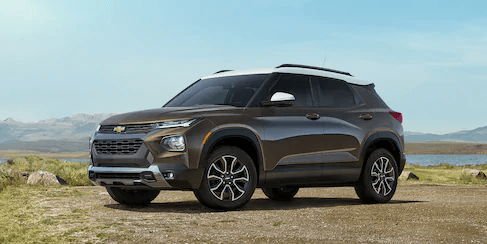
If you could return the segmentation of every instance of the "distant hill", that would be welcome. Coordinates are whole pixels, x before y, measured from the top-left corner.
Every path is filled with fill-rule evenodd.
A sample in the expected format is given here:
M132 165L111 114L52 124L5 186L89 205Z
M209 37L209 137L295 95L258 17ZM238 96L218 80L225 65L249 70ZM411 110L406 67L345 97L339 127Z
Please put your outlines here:
M480 142L487 143L487 126L483 126L485 127L480 127L473 130L468 130L445 134L440 135L438 134L423 133L411 132L405 131L405 142L417 142L440 141L451 141L474 142Z
M36 122L27 122L17 121L11 118L5 120L0 122L0 143L24 142L47 141L52 141L56 140L65 141L86 141L96 128L101 121L115 114L78 114L58 119L54 118L49 119Z

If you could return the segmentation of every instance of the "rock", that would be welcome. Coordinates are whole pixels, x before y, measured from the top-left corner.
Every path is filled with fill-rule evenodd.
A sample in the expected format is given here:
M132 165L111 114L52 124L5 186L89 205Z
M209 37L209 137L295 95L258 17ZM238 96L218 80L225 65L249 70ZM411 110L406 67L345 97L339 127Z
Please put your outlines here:
M412 180L419 180L419 177L418 177L413 173L409 171L403 171L401 175L399 177L400 180L405 180L403 181Z
M481 171L476 169L469 169L467 168L462 170L462 174L470 175L475 178L480 179L487 179L487 177L484 172Z
M38 171L33 173L28 177L27 184L32 185L36 184L43 185L50 185L65 184L67 183L63 179L56 175L49 172L43 171Z

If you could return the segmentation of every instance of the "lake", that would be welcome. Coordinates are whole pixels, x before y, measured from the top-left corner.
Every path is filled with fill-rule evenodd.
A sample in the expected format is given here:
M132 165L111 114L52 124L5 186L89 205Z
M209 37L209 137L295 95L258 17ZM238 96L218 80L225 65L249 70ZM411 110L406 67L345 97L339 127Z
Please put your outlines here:
M91 160L88 158L59 158L60 161L75 162L88 162ZM5 162L9 159L7 158L0 158L0 164Z
M487 164L487 155L483 154L465 154L467 155L461 154L428 154L426 155L406 155L406 160L407 164L415 164L423 166L440 165L438 164L446 163L459 166L466 165Z

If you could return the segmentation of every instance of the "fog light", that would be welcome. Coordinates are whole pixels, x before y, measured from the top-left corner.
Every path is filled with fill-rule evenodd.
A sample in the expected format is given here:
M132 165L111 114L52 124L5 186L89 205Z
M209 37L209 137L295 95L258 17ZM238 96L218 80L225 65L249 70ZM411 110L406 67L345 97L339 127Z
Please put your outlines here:
M88 174L90 180L96 180L96 175L93 171L89 171Z
M164 180L165 179L170 179L168 180L174 179L174 175L175 177L174 173L170 172L165 172L167 173L163 173Z
M185 149L185 139L183 135L175 135L177 136L172 136L163 138L161 143L163 147L170 151L184 151Z

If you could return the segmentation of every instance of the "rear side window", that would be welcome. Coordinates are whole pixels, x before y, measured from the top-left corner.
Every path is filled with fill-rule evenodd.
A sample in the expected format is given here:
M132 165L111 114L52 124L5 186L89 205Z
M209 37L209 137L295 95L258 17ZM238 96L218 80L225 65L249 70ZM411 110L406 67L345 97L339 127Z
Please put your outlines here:
M310 81L308 76L299 75L291 74L281 74L279 78L271 89L269 98L276 92L283 92L292 94L295 98L294 107L313 107L313 97L312 97Z
M351 107L356 105L355 99L353 93L344 81L330 78L320 77L312 77L313 82L315 83L318 91L318 103L320 107L340 108L344 108Z

